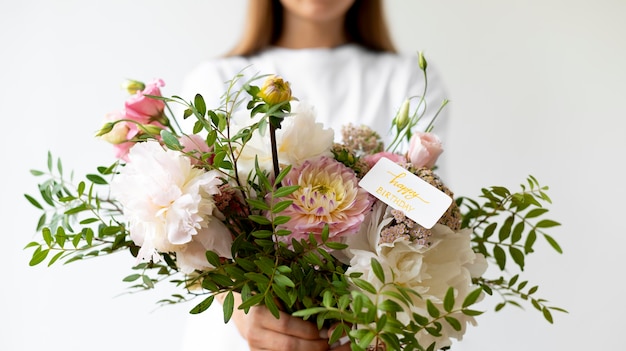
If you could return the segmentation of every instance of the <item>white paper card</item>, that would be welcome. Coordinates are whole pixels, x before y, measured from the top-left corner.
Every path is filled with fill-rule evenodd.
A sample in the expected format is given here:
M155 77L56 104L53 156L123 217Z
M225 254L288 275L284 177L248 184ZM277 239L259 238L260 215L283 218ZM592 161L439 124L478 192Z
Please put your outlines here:
M452 202L451 197L387 158L381 158L376 164L360 181L359 185L374 196L395 209L403 211L405 215L424 227L429 229L433 227L446 211Z

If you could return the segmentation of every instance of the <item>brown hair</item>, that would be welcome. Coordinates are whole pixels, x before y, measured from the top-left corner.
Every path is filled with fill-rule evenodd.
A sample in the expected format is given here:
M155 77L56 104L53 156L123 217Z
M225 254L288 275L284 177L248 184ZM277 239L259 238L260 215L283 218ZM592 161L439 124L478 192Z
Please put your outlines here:
M276 43L282 31L283 7L279 0L249 0L249 5L244 32L239 42L226 56L248 56L253 55ZM346 14L345 25L345 31L348 42L358 44L369 50L380 52L396 52L387 25L384 14L384 7L381 0L356 0Z

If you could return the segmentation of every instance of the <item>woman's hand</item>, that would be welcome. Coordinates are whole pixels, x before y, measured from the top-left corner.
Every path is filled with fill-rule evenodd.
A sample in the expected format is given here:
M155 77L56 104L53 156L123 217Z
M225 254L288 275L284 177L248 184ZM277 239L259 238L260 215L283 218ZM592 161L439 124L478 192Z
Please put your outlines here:
M319 331L315 324L304 320L300 318L291 316L286 313L280 312L280 318L276 319L265 306L253 306L246 315L242 310L235 308L232 318L240 333L247 341L251 351L258 351L262 350L273 351L290 351L294 350L303 351L322 351L329 350L327 330ZM239 294L235 294L235 306L241 305L241 299ZM332 349L339 351L350 350L349 344L347 348Z
M288 351L296 350L309 351L321 351L328 350L329 346L326 331L320 332L314 324L297 317L293 317L283 312L280 312L280 319L275 318L265 306L256 306L251 308L247 315L240 311L237 313L243 315L239 323L235 320L241 333L246 339L250 347L251 351L263 350Z

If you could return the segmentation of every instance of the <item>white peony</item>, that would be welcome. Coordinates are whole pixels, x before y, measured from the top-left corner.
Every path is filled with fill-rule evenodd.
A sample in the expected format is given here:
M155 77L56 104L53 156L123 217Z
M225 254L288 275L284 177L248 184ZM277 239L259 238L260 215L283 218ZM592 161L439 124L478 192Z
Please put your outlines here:
M283 122L281 128L277 132L277 138L279 162L297 167L301 166L306 160L323 156L332 157L331 149L334 143L334 130L330 129L325 129L322 123L316 122L316 116L313 106L302 103L297 106L294 116L286 118Z
M392 276L395 283L412 289L420 294L422 299L415 297L413 309L403 314L399 313L398 318L401 322L408 323L411 312L416 312L427 317L426 300L430 300L442 311L445 294L449 287L454 287L457 294L455 298L456 308L460 307L466 296L478 286L472 285L472 278L482 275L488 266L483 256L474 252L471 248L471 230L463 230L455 232L446 226L437 223L431 230L430 245L426 246L400 238L392 243L379 243L380 232L391 220L390 207L379 201L374 206L369 216L363 224L359 234L348 237L346 242L350 247L345 253L350 260L350 267L347 273L358 272L364 273L361 278L368 281L379 289L382 285L371 270L370 258L376 258L382 265L386 278L389 282ZM450 346L452 337L461 341L467 323L476 324L473 318L457 312L450 315L461 322L462 330L456 331L445 322L443 322L442 336L436 338L424 331L418 333L418 340L424 347L436 340L438 347Z
M176 252L177 262L183 272L188 273L196 269L201 269L210 267L205 257L205 250L213 250L223 257L231 257L230 248L233 239L228 229L212 215L216 211L212 196L219 193L218 186L222 184L220 171L206 171L193 167L190 158L179 152L165 149L157 142L151 141L136 144L131 148L128 162L111 184L112 195L122 204L124 216L128 222L131 239L141 247L137 260L150 260L159 261L161 257L159 252Z
M334 131L330 129L325 129L322 123L316 122L314 108L305 104L298 104L295 109L294 114L285 118L281 124L281 128L276 131L276 136L278 151L278 158L281 165L291 165L295 167L300 166L306 160L321 156L332 157L331 151L334 141ZM254 170L255 158L257 159L261 169L269 172L273 170L270 140L269 134L255 133L242 149L238 157L237 165L240 177L247 178L248 174Z

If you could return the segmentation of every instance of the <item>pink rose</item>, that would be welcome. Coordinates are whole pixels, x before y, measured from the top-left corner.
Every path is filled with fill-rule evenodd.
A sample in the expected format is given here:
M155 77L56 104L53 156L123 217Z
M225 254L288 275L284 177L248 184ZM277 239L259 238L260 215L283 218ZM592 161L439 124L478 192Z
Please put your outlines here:
M166 104L163 101L144 96L147 95L162 96L160 90L165 84L161 79L157 79L146 85L145 89L131 96L125 103L125 110L126 118L136 121L142 124L149 124L155 121L162 121L163 113Z
M435 135L431 133L426 133L418 132L412 136L409 147L408 156L411 163L416 167L433 168L439 156L443 151L442 145L440 139Z
M406 159L405 156L399 154L388 152L382 151L384 152L380 152L373 154L367 155L362 158L368 165L371 169L380 159L384 157L389 159L394 162L399 164L406 163Z
M208 146L203 138L199 135L195 134L189 135L184 135L179 138L179 142L183 147L183 151L190 154L192 156L191 160L192 164L197 165L199 162L203 154L212 152L212 148ZM212 163L213 155L212 155L205 161Z

